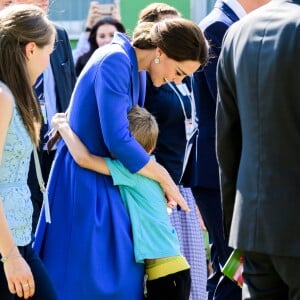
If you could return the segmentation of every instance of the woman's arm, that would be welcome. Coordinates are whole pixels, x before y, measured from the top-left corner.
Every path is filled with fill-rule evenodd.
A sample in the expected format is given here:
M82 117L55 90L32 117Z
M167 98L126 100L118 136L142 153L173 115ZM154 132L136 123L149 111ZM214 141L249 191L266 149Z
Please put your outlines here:
M24 297L26 299L33 296L35 291L35 285L32 273L30 268L27 263L21 255L16 245L8 225L5 215L3 205L1 198L0 199L0 229L1 233L0 238L0 252L2 257L1 259L8 285L9 291L13 294L17 294L20 298Z
M75 133L74 133L70 127L65 114L63 113L59 113L54 116L52 120L52 126L57 130L58 130L65 142L73 158L79 166L86 168L105 175L111 175L108 168L103 157L101 157L91 154ZM175 201L183 210L190 211L184 199L180 193L178 188L167 171L159 164L153 160L149 160L149 161L143 168L138 171L138 173L146 177L148 177L160 183L168 201Z
M13 294L17 293L18 297L23 297L26 299L33 296L35 291L35 287L33 277L30 269L25 260L22 258L16 245L10 229L7 222L3 205L2 199L0 196L0 245L1 263L3 263L4 270L8 285L9 291ZM0 89L0 108L1 106L0 115L0 164L1 164L6 137L13 112L13 98L9 91L1 86Z
M161 186L164 192L168 202L170 201L170 202L174 201L185 211L189 212L190 210L186 202L180 192L178 188L165 168L154 160L150 160L143 168L138 171L138 173L146 177L148 177L160 183Z

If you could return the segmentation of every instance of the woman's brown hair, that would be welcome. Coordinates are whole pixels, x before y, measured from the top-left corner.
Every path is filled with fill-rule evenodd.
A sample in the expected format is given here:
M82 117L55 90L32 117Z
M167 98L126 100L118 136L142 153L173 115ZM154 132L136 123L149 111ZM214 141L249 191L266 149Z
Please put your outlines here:
M133 46L142 49L153 49L157 47L161 49L168 57L179 62L187 60L199 61L203 65L207 63L208 59L208 44L202 32L197 24L192 21L182 18L169 18L156 23L150 22L142 22L137 25L133 35Z
M6 8L0 12L0 80L4 82L10 89L14 97L17 108L33 142L37 145L39 138L39 127L41 118L37 102L34 94L27 68L26 63L25 47L29 42L33 42L40 48L42 48L50 43L55 30L54 26L47 18L44 11L35 5L18 4Z

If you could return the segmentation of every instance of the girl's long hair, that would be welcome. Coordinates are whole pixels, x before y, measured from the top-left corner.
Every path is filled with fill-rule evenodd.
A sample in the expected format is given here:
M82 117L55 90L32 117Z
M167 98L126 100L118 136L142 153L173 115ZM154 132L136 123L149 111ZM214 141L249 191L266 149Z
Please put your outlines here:
M33 142L38 146L39 138L39 131L41 120L40 112L30 79L27 67L26 60L25 47L29 42L33 42L40 48L42 48L50 43L55 30L54 26L47 18L43 10L34 5L19 4L10 6L0 12L0 80L4 82L10 89L14 97L17 108Z

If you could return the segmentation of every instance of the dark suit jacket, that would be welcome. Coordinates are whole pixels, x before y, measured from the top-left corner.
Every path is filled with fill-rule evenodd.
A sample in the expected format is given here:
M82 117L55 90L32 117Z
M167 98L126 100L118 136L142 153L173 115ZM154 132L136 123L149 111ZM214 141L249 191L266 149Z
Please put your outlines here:
M196 143L193 147L183 180L184 185L192 187L199 186L208 188L219 189L219 172L216 158L215 143L215 118L217 91L216 78L216 67L224 35L227 30L238 18L231 8L222 1L218 0L213 10L200 24L200 26L210 44L210 54L211 58L208 65L194 74L193 85L198 122L199 133Z
M217 151L221 172L222 198L226 232L230 234L230 245L241 249L275 255L300 257L300 152L300 84L299 80L300 64L300 21L300 0L273 0L268 4L256 10L231 27L227 33L218 65L218 83L220 96L217 106Z
M56 25L57 35L57 39L55 51L51 55L50 60L51 66L53 73L55 82L55 86L57 106L58 112L62 112L67 109L76 80L76 76L73 59L72 53L68 36L64 29Z

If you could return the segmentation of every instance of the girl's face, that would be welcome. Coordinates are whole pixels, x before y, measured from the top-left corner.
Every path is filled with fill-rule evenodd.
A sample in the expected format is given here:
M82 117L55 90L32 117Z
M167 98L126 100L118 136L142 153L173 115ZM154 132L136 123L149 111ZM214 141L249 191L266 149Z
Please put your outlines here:
M32 85L35 83L39 75L48 67L50 60L50 54L53 52L54 48L55 39L55 35L54 33L52 37L50 43L41 48L37 47L37 45L33 42L28 43L25 47L27 61L26 59L29 74Z
M192 75L200 66L200 62L197 61L187 60L180 62L178 62L168 57L164 53L160 53L162 54L156 58L159 58L159 63L155 63L153 59L148 70L151 77L154 86L158 87L164 84L168 81L170 82L174 82L178 84L187 76Z
M96 37L96 42L99 48L105 45L110 43L112 41L114 34L117 30L117 29L114 25L108 24L104 24L100 26L99 26L97 30Z

